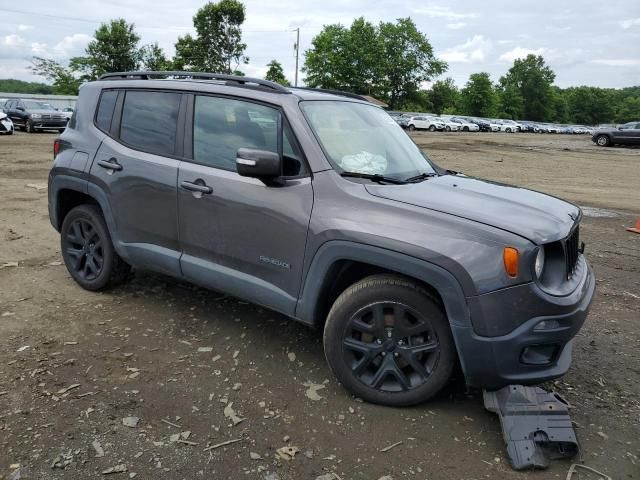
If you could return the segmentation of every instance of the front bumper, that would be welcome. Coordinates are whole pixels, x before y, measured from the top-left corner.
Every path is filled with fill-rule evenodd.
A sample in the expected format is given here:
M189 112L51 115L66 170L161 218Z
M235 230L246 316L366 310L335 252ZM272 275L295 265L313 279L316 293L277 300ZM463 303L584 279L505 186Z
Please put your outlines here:
M50 120L32 119L32 124L34 128L39 129L55 129L66 128L68 122L65 120Z
M0 120L0 133L5 133L12 132L14 128L12 121L7 119L3 119L5 120Z
M497 389L510 384L534 384L560 377L566 373L570 365L574 338L582 326L586 318L595 293L595 280L591 267L585 262L586 266L584 279L574 292L564 297L554 297L542 291L534 284L522 285L514 288L527 289L528 294L527 304L535 306L532 310L536 315L526 319L510 332L499 336L482 336L477 334L473 326L452 325L452 329L467 384L474 387L489 389ZM479 302L469 302L472 321L475 315L483 316ZM542 330L534 329L543 321L556 321L557 328ZM504 295L504 290L484 295L489 302L491 295ZM540 314L546 304L549 314ZM514 297L523 298L521 294L514 292Z

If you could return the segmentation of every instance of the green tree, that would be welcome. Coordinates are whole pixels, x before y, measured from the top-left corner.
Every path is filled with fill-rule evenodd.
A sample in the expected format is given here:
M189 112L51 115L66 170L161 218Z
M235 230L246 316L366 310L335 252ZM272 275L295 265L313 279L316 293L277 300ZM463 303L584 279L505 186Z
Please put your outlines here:
M551 117L553 113L553 93L551 86L555 78L555 74L545 63L543 57L530 54L524 59L516 59L513 65L506 74L499 80L503 94L502 110L513 118L524 118L535 121L542 121ZM521 100L522 110L518 109L519 105L510 105L505 101L518 100L518 95Z
M447 78L444 80L439 80L433 84L429 92L429 97L433 108L433 112L439 115L446 111L450 112L455 111L459 103L459 99L460 93L452 78Z
M14 79L0 79L0 92L19 93L51 94L54 94L53 86L42 83L34 82L30 82Z
M560 123L566 123L572 120L569 115L569 107L567 99L565 93L565 91L556 86L552 86L552 90L553 94L552 98L553 112L550 120Z
M64 95L77 95L80 86L83 80L78 73L71 68L63 66L53 60L40 57L33 57L30 69L37 75L43 76L53 83L53 89L52 93Z
M512 119L532 119L525 112L524 103L524 99L521 94L520 90L516 84L508 82L502 82L497 88L499 101L498 114L500 117Z
M285 77L282 65L275 59L267 64L268 69L264 79L279 83L285 86L290 86L289 82Z
M140 64L141 52L138 46L140 38L135 31L134 24L127 23L123 18L111 20L107 23L101 24L94 34L94 38L85 49L86 56L71 58L70 67L75 70L81 72L86 79L93 79L97 78L105 73L137 70Z
M172 62L168 60L162 48L156 43L146 45L141 48L140 51L141 66L146 70L153 71L163 71L172 69Z
M488 72L472 73L461 93L461 99L462 111L468 115L483 117L492 117L496 115L498 100L495 89Z
M242 42L242 34L241 27L245 19L245 7L239 0L221 0L217 2L209 2L199 9L193 19L194 26L196 30L196 36L187 35L180 37L175 45L176 51L174 62L177 69L205 71L223 73L232 73L239 65L248 63L248 58L243 55L247 45Z
M305 61L302 71L306 74L305 82L308 86L333 89L338 89L375 96L387 101L391 108L398 108L416 98L421 84L446 70L447 64L435 58L432 47L425 35L419 32L411 19L399 19L395 22L381 22L377 27L361 18L357 18L348 29L338 24L325 26L321 32L313 38L311 48L305 52Z
M608 123L614 120L615 112L614 95L612 90L593 87L581 86L567 89L566 92L570 118L577 123L591 125L596 125L602 123Z
M380 24L379 29L383 50L383 61L382 78L386 80L387 97L391 108L404 96L408 95L418 90L421 84L445 72L449 66L445 62L437 59L434 54L433 49L426 36L419 31L411 18L399 18L396 23L384 22Z

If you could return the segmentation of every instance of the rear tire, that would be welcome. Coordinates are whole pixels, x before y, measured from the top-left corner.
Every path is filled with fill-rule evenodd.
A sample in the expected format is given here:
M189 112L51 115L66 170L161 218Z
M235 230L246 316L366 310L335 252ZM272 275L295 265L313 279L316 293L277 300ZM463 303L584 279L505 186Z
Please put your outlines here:
M445 127L445 131L449 132L451 131L451 127L447 126Z
M60 231L61 237L61 249L64 262L72 278L82 287L87 290L94 291L102 290L116 285L124 280L130 272L130 266L121 259L114 249L106 223L100 209L94 205L81 205L72 209L65 217Z
M596 143L598 146L605 147L610 146L611 142L609 137L606 135L600 135L596 137Z
M437 128L433 125L432 124L429 128L429 131L434 132L436 129Z
M409 125L408 128L409 131L413 131L415 130L415 126L413 125Z
M332 371L345 388L357 396L369 402L392 406L407 406L424 402L438 393L449 380L457 360L449 322L440 305L424 288L410 280L399 276L385 274L369 276L346 289L337 299L330 310L324 329L324 348L327 361Z

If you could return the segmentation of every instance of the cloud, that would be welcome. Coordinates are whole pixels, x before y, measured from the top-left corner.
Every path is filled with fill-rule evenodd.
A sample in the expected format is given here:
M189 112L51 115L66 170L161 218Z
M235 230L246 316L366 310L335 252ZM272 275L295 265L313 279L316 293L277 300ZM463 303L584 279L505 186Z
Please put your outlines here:
M445 50L438 56L449 63L476 63L484 61L489 51L491 50L492 44L490 40L486 39L481 35L475 35L475 36L463 44Z
M597 59L592 61L592 63L600 64L610 66L625 67L636 66L640 65L640 59Z
M30 30L34 28L32 25L19 24L17 28L18 28L18 31L22 31L21 32Z
M427 7L409 7L409 11L415 14L435 18L445 18L455 20L469 18L477 18L478 14L473 12L463 13L454 11L448 7L436 6L429 6Z
M457 22L455 23L450 23L446 25L448 29L456 30L460 29L466 26L466 23L462 22Z
M500 61L510 63L514 62L517 59L521 59L526 57L530 54L539 55L543 54L548 50L544 48L531 49L520 47L515 47L515 48L502 54L498 59Z
M640 18L633 18L631 19L626 19L619 22L620 26L624 29L629 29L634 26L640 25Z

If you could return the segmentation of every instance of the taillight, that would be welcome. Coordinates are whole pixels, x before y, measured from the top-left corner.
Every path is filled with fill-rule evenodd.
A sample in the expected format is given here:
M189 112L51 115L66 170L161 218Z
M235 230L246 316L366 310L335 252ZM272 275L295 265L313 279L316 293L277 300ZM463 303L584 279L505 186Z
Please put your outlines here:
M59 153L60 151L60 140L56 139L55 141L54 139L53 150L53 154L54 160Z

